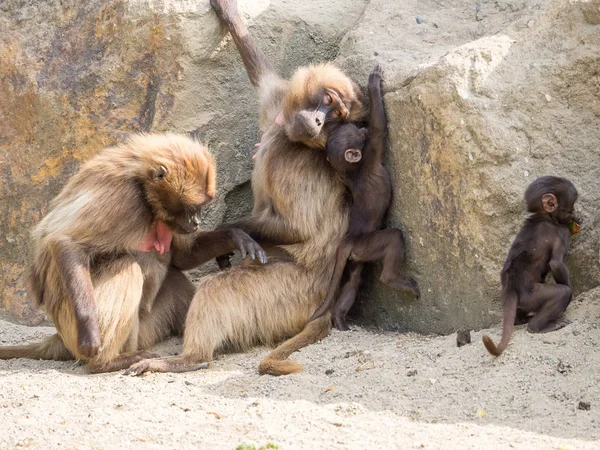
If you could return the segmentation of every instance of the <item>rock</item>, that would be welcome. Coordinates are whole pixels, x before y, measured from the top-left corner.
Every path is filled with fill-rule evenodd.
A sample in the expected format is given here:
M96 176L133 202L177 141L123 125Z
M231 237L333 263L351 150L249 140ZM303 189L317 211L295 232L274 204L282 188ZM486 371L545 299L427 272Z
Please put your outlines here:
M470 330L458 330L457 333L457 346L460 347L471 343L471 339Z
M599 259L596 201L600 188L594 161L600 160L600 99L597 70L600 60L600 34L594 25L598 23L598 0L579 2L522 0L508 8L503 2L487 2L474 19L472 10L437 2L419 3L419 16L428 18L421 26L403 2L326 0L304 2L239 0L240 8L261 48L286 77L299 65L333 59L363 87L376 60L383 64L385 100L390 132L386 162L394 181L394 198L387 225L404 229L408 247L407 273L419 282L422 296L417 300L378 282L379 266L367 271L365 287L353 313L361 323L390 329L451 334L456 329L477 329L501 321L499 273L511 243L526 214L522 198L526 186L539 175L554 174L570 177L580 191L579 209L584 220L582 231L573 241L568 262L577 294L600 284L600 265L588 263ZM84 160L133 131L187 131L207 143L217 157L219 168L219 200L211 207L203 224L208 228L246 214L251 208L250 174L255 143L259 141L256 97L231 39L224 36L207 2L136 2L132 1L40 2L9 0L0 3L0 180L0 237L0 314L31 324L43 319L26 293L23 276L30 256L29 231L47 209L48 203ZM196 277L216 266L208 265Z
M578 409L588 411L591 409L591 404L590 402L580 401L578 404Z
M593 161L600 161L600 126L600 94L596 85L600 54L600 33L583 18L584 2L520 2L519 11L497 9L499 4L485 6L496 10L485 19L483 28L454 16L450 9L435 10L425 4L419 10L422 17L446 15L441 29L426 28L427 35L415 35L410 26L385 19L397 12L399 3L371 1L362 20L343 46L339 59L356 80L365 80L372 63L361 55L370 55L375 42L381 59L393 59L393 63L383 64L385 101L390 132L387 165L394 181L394 197L387 225L404 229L408 244L408 273L419 282L421 293L419 301L379 283L380 266L370 270L366 285L354 313L368 324L388 329L449 334L459 328L479 329L502 321L499 274L511 244L526 215L523 198L526 186L539 176L550 174L569 177L581 193L577 206L585 222L580 234L572 239L568 262L576 294L600 285L600 265L589 263L598 259L598 240L595 228L599 218L595 200L600 192L600 184ZM535 16L534 28L523 27L523 19ZM376 35L367 39L363 31L363 27L375 30ZM447 26L453 27L452 35L442 33ZM393 35L393 42L383 37Z
M418 370L416 369L412 369L408 371L407 370L406 376L408 377L412 377L417 375L418 374Z

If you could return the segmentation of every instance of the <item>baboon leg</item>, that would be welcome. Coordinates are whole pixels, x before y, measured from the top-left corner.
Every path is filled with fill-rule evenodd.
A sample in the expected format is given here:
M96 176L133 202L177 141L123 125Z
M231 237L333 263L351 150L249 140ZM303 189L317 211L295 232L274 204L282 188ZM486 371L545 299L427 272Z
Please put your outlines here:
M568 319L561 317L572 299L572 291L568 285L556 284L537 283L531 293L520 296L518 305L520 309L530 312L536 312L530 320L528 324L527 330L532 333L544 333L558 330L571 323Z
M361 283L362 277L363 264L356 262L350 261L347 263L348 271L348 278L342 286L337 300L332 309L332 320L333 324L338 330L345 331L350 330L346 321L346 316L354 303Z
M236 266L226 271L208 275L202 278L189 309L186 320L182 355L178 357L143 361L132 366L128 373L137 374L147 371L159 371L163 372L192 370L201 363L212 361L215 352L226 347L231 347L237 350L245 350L257 344L272 345L287 336L293 336L303 330L305 325L322 296L325 287L322 282L317 287L317 275L290 263L277 262L262 266L248 265Z
M0 347L0 359L4 360L7 359L19 358L38 359L63 361L75 359L74 357L66 347L58 334L54 334L37 343L30 344Z
M118 370L124 367L128 367L127 363L133 359L138 352L121 354L124 350L137 349L137 336L139 324L139 308L143 290L144 276L138 262L131 256L125 255L109 261L105 261L91 273L101 337L101 345L98 355L92 358L87 358L77 353L77 331L71 305L66 301L61 304L53 318L58 332L66 346L76 358L87 362L89 371L94 373ZM144 353L145 357L151 356Z
M195 293L195 287L183 273L174 267L170 267L162 286L157 295L150 312L140 310L140 318L138 348L143 351L149 348L173 335L182 336L184 331L185 320L189 306Z
M417 284L414 280L405 278L401 274L405 259L405 250L406 246L402 232L398 229L390 228L371 233L359 239L354 246L351 256L352 260L363 262L382 261L383 265L383 269L380 277L380 281L394 288L413 293L417 298L420 294L419 289Z

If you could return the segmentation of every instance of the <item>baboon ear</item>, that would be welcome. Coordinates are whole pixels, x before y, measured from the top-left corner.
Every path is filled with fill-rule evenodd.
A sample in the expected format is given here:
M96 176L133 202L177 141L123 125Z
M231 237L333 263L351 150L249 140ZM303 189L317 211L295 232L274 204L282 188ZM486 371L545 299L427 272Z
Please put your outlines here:
M550 193L549 193L542 195L542 203L543 207L546 212L551 213L555 211L558 207L558 203L557 199L555 195Z
M162 165L159 166L153 169L152 174L152 175L155 180L160 180L164 179L167 173L168 172L166 167Z
M361 150L357 149L347 149L344 154L344 157L347 162L351 163L355 163L359 162L362 158L362 154Z

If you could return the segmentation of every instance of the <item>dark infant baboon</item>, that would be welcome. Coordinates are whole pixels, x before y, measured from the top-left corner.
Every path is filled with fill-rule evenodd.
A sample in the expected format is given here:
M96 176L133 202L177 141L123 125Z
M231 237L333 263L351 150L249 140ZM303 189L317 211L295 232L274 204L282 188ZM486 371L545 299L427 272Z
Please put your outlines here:
M568 179L550 176L546 176L537 179L529 185L524 195L528 212L532 213L526 220L512 245L501 273L502 295L504 313L502 339L497 347L489 336L483 336L484 345L491 354L499 356L508 345L517 318L529 320L527 330L533 333L542 333L556 331L571 322L561 316L572 299L572 289L566 264L566 257L569 247L569 236L579 231L580 220L575 216L574 205L578 197L577 190ZM557 284L545 283L545 278L550 271ZM535 313L531 318L526 317L530 313Z
M381 162L387 138L385 113L381 91L382 71L378 65L370 75L368 86L370 105L369 128L359 128L351 123L345 124L333 131L328 138L326 150L328 159L334 169L341 174L352 195L353 201L347 235L338 250L333 274L325 301L310 320L322 317L327 311L332 310L332 320L335 327L341 330L347 330L346 316L355 300L359 286L364 262L383 261L383 270L379 280L395 288L407 291L419 297L419 290L416 281L402 277L400 273L404 262L405 252L405 242L401 230L392 228L381 230L384 218L392 199L392 186L389 174ZM348 278L341 288L342 295L334 302L346 266L348 273Z
M33 231L34 258L29 277L30 292L54 322L58 333L36 344L0 347L0 359L23 358L66 360L74 358L86 362L89 372L104 372L122 369L152 354L144 351L167 336L183 333L184 319L195 290L180 269L187 269L239 247L264 259L261 248L241 230L222 230L214 232L198 232L201 207L214 199L216 186L214 160L204 146L186 137L169 134L135 136L122 145L106 149L83 165L52 202L46 215ZM198 245L204 241L202 252L197 251Z
M211 361L215 352L229 346L241 351L257 344L273 345L287 337L294 336L268 355L259 366L260 373L285 374L303 370L299 364L286 359L294 350L326 336L331 328L329 314L308 324L308 320L324 299L334 264L336 251L348 226L348 207L343 182L327 162L324 149L329 133L344 121L362 118L363 110L358 87L338 69L328 64L299 68L289 81L279 77L254 42L238 13L236 1L231 0L211 0L211 4L225 27L230 31L252 83L259 91L262 140L252 176L254 207L251 216L228 225L241 228L260 243L268 253L287 253L291 258L276 258L267 265L240 265L202 278L188 314L182 355L171 358L146 360L132 366L127 373L138 374L144 371L188 371L200 362Z

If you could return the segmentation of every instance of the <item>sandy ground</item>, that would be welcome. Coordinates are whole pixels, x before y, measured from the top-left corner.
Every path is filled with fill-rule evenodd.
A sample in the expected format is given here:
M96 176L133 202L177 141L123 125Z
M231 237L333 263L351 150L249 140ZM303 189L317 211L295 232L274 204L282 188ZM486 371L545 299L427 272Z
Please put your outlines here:
M210 369L186 374L156 374L135 378L119 374L89 375L72 362L13 360L0 362L0 449L28 448L190 448L235 449L242 444L261 446L271 443L282 449L495 448L587 449L600 448L600 288L576 298L567 315L575 322L562 330L546 335L531 335L519 326L506 353L494 361L481 345L482 332L472 332L473 344L457 348L455 335L435 337L372 331L356 328L349 332L333 332L327 339L294 355L306 368L305 372L286 377L258 376L256 366L268 349L260 347L246 354L222 355ZM0 321L0 343L14 343L38 338L52 332L51 328L30 328ZM181 343L176 338L157 348L163 355L177 352ZM579 401L590 402L591 410L578 409ZM498 338L500 327L485 331Z

